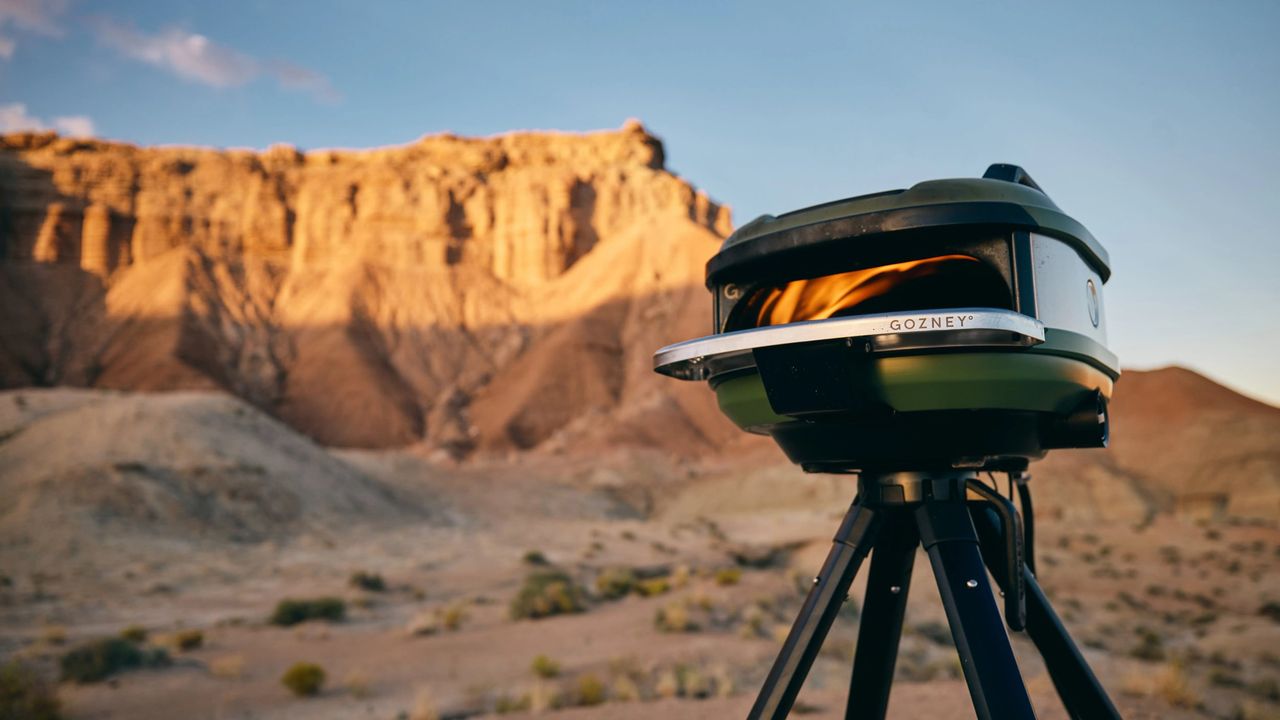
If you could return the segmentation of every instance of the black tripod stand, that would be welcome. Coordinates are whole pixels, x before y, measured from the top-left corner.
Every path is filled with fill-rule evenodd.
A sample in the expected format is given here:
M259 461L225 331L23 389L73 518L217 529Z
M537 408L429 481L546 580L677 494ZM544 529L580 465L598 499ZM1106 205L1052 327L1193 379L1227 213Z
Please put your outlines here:
M1013 631L1026 631L1038 649L1069 715L1075 720L1103 720L1120 717L1037 584L1032 553L1025 553L1022 519L1012 502L978 480L973 472L951 471L944 473L895 473L860 476L858 495L835 536L833 547L820 571L748 717L778 720L787 716L865 556L872 556L846 714L848 720L883 720L887 709L916 547L922 543L929 556L977 716L980 720L1031 719L1035 716L987 580L988 567L1005 595L1005 620ZM1026 518L1025 547L1032 548L1033 531L1032 511L1024 474L1012 473Z

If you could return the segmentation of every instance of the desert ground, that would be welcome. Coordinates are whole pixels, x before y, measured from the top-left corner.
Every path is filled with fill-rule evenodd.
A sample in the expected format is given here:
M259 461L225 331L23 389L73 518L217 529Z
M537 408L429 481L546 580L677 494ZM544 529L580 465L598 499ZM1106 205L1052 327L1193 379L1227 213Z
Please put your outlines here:
M549 454L462 464L413 449L327 451L240 401L207 392L154 396L69 390L24 390L0 394L5 439L0 454L10 473L71 423L81 427L79 447L69 452L56 484L37 483L7 500L0 619L0 652L53 672L69 648L140 625L147 634L141 645L167 647L169 662L88 683L63 682L56 689L70 718L258 718L605 717L720 717L744 715L854 490L850 477L807 475L783 463L769 446L747 446L738 457L679 462L654 451L626 450L607 455ZM1100 677L1127 718L1266 718L1280 712L1280 628L1274 602L1280 595L1280 529L1265 521L1155 513L1136 522L1060 520L1048 512L1037 533L1041 580ZM890 716L973 717L926 558L917 563ZM841 718L861 595L859 581L799 700L806 716ZM537 619L512 619L512 605L528 575L561 569L581 591L576 611ZM345 618L279 627L268 621L280 600L331 597L344 601ZM1040 717L1065 717L1030 643L1016 634L1013 642ZM281 675L297 661L321 665L327 680L316 696L296 697L281 684ZM247 494L233 479L246 475L266 487L281 472L297 481L275 497ZM346 497L318 497L329 478L346 479ZM133 444L118 422L148 428L146 443ZM199 645L182 650L178 635L199 630ZM377 587L352 585L356 572L380 579Z

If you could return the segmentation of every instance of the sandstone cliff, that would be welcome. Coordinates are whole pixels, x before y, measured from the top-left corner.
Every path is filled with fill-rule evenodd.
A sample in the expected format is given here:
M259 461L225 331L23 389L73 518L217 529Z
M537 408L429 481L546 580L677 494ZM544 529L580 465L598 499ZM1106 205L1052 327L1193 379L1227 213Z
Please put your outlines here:
M730 228L729 213L666 169L661 142L633 121L619 131L586 134L518 133L486 139L431 136L406 146L362 151L300 151L279 145L264 152L155 148L27 133L0 137L0 386L69 385L139 390L224 388L328 444L373 447L403 445L424 439L453 453L535 447L576 423L584 434L604 432L587 420L623 409L641 434L658 417L687 429L694 446L729 432L707 398L651 376L647 357L655 345L704 330L706 311L699 287L702 264Z

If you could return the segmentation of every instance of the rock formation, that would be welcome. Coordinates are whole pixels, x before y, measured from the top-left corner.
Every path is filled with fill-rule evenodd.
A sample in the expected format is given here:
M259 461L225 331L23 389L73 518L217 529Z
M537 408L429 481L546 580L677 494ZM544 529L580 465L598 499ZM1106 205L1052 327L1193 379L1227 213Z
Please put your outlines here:
M517 133L487 139L429 136L407 146L360 151L300 151L280 145L261 152L188 148L150 148L37 133L10 134L0 141L0 387L57 384L138 390L220 388L235 393L327 444L372 447L403 445L424 439L460 455L478 447L500 450L538 446L571 423L632 401L686 424L700 441L725 430L706 399L680 399L648 375L647 358L654 345L703 327L700 267L730 228L729 212L665 169L662 144L632 121L618 131L587 134Z

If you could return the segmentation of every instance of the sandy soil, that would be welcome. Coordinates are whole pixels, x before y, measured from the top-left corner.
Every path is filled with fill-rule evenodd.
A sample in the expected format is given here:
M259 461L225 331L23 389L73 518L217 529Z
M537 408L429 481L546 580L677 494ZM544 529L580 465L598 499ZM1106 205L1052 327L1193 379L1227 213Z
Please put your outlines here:
M170 645L170 666L117 673L105 682L57 686L69 718L419 718L533 714L552 718L717 717L744 715L852 496L850 477L803 475L766 451L689 463L655 451L631 450L605 455L543 454L459 465L425 451L326 451L266 417L212 395L166 395L158 402L57 391L1 406L0 476L7 488L0 518L0 654L56 675L58 659L73 646L141 624L153 645ZM1261 610L1280 599L1280 528L1264 520L1202 520L1166 513L1128 522L1093 513L1047 512L1037 537L1041 581L1103 682L1129 718L1269 718L1280 712L1280 622ZM917 558L890 716L973 717L927 561ZM800 696L801 708L811 717L841 717L864 579L860 577ZM586 590L583 612L535 620L512 620L509 607L529 574L544 569L528 561L533 550ZM267 621L280 599L340 596L348 609L344 622L277 627ZM1030 642L1015 634L1013 643L1040 718L1065 717ZM49 475L17 471L54 435L66 436L67 416L89 428ZM317 697L295 698L279 680L299 660L321 664L328 680ZM621 569L661 583L612 601L602 597L597 579ZM164 428L182 441L159 443L157 433L108 432L113 417ZM201 646L181 651L165 639L182 628L202 631ZM358 571L381 576L383 591L361 590L348 581ZM245 471L278 494L237 491ZM555 677L538 677L531 666L541 654L559 666ZM38 417L54 417L56 432L42 430ZM340 496L315 494L341 482Z
M680 511L641 520L609 507L598 490L561 486L560 519L548 520L512 510L535 498L495 490L518 481L494 468L434 476L429 489L462 519L452 526L406 526L342 539L247 547L234 554L194 553L173 561L118 569L136 591L101 596L82 577L50 576L37 591L20 578L5 594L0 616L8 652L49 660L69 644L141 622L156 635L182 627L205 631L201 649L176 653L172 667L121 674L110 682L60 687L72 718L261 718L430 717L427 708L452 718L492 712L503 703L572 704L585 675L601 680L608 696L623 697L634 687L645 701L609 700L605 705L549 710L544 717L712 717L743 716L799 600L797 585L817 568L843 504L828 504L841 478L799 478L802 493L821 501L805 507L746 509L685 519ZM1040 559L1046 587L1127 717L1228 717L1240 707L1276 708L1270 691L1280 673L1274 653L1280 646L1280 625L1256 613L1263 599L1280 596L1275 570L1280 534L1266 526L1200 526L1163 517L1142 528L1044 526ZM913 584L892 717L972 717L945 632L927 561L921 556ZM510 621L507 607L528 567L521 558L534 548L587 584L604 568L627 567L674 573L681 564L690 570L688 582L661 595L592 602L587 612L533 621ZM844 616L828 642L800 701L814 717L840 717L856 623ZM264 621L280 597L345 596L351 609L347 622L276 628ZM278 682L283 669L302 659L324 666L330 682L317 698L295 699ZM1014 641L1041 718L1064 717L1030 645L1020 637ZM463 607L460 627L420 637L406 632L414 616ZM778 548L773 565L746 569L734 585L717 584L714 571L735 565L734 555ZM674 603L691 607L700 629L690 632L660 632L654 614ZM659 698L671 676L699 676L709 699ZM382 574L390 589L366 593L347 586L348 574L357 569ZM1160 636L1164 661L1135 659L1140 626ZM559 677L539 680L529 667L538 654L559 662ZM380 454L357 462L403 470L419 461ZM1166 676L1176 658L1189 687L1185 698ZM65 629L64 645L50 643L51 628Z

